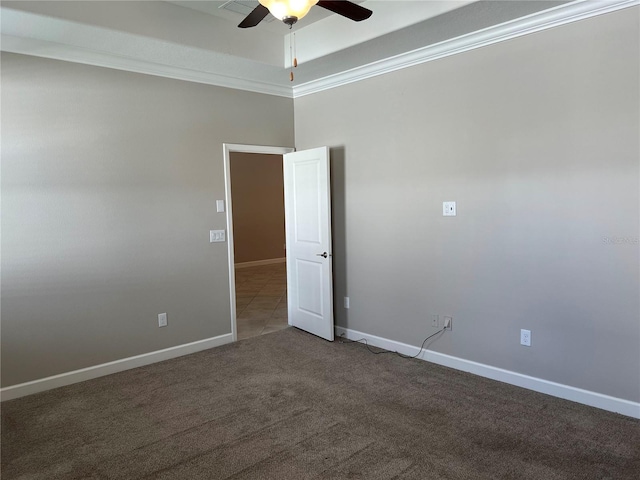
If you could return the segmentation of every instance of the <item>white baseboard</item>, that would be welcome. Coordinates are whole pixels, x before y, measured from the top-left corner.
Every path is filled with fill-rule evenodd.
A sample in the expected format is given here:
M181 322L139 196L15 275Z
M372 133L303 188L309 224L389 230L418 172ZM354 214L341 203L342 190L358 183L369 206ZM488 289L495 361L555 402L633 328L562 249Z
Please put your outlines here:
M226 344L232 342L232 333L222 335L156 351L122 359L49 377L7 387L0 389L0 400L5 401L56 388L139 367L189 354Z
M281 258L277 258L269 259L254 261L239 263L237 263L234 265L236 269L240 268L244 268L257 266L274 264L281 263L286 263L286 257Z
M425 350L417 358L448 367L553 396L598 408L636 418L640 418L640 403L630 401L558 383L483 364L436 352ZM393 351L397 351L406 355L417 355L419 347L414 346L353 330L335 326L337 338L342 335L349 340L358 340L364 338L371 345Z

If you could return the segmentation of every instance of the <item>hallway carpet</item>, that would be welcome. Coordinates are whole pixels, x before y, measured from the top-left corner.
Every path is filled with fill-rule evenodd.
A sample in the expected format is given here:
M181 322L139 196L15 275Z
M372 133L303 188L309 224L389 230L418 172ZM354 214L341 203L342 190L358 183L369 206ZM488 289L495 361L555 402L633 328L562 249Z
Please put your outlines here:
M393 355L372 355L360 344L331 343L292 328L282 330L203 352L2 403L2 479L348 479L637 479L640 468L640 421L420 361L403 359Z

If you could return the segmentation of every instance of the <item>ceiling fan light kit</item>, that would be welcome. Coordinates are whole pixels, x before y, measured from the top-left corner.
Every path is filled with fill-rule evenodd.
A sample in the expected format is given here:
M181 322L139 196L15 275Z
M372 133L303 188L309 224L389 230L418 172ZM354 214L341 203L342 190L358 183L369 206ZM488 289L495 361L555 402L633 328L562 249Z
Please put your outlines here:
M268 9L273 16L291 27L295 23L306 15L312 6L318 3L318 0L259 0L259 3Z
M373 12L372 11L357 4L346 0L259 0L259 4L237 27L244 28L256 27L270 12L276 18L282 21L290 27L300 19L304 17L313 6L317 4L318 6L354 21L358 22L369 18Z

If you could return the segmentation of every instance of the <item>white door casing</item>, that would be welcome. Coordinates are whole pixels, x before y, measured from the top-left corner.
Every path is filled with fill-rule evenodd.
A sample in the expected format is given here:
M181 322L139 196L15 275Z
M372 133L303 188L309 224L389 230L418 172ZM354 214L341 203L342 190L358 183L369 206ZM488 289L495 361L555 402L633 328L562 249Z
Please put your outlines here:
M228 263L229 272L231 329L233 341L237 341L236 297L235 278L235 262L233 232L233 214L231 188L230 157L232 152L277 155L282 155L295 151L290 147L284 147L264 146L244 144L234 144L224 143L223 148L225 183L226 214L227 232Z
M332 342L334 338L332 275L331 236L331 216L329 162L329 151L327 146L314 149L284 154L285 217L286 229L288 323Z

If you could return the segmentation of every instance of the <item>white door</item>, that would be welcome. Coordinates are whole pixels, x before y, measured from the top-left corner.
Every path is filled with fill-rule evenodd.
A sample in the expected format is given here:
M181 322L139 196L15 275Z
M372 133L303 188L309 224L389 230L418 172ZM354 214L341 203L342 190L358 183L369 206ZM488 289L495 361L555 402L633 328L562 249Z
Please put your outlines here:
M284 179L285 199L288 319L289 324L331 341L334 339L332 278L329 154L327 146L315 149L284 154Z

